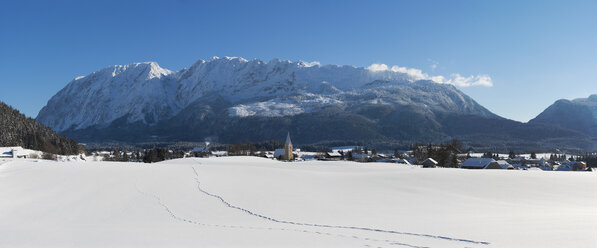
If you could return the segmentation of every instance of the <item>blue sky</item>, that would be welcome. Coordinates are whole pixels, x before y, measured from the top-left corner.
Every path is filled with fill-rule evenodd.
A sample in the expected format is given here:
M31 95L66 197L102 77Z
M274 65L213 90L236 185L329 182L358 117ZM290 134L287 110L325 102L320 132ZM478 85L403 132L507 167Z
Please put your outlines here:
M110 65L154 60L166 69L177 70L192 65L197 59L207 59L213 56L236 56L266 60L274 58L310 61L318 61L322 64L334 64L364 66L379 63L419 69L430 75L488 75L494 85L459 88L496 114L515 120L526 121L534 117L557 99L585 97L597 93L597 16L597 1L428 1L422 0L400 1L146 1L21 1L3 2L0 13L0 99L33 118L50 98L76 76L85 75Z

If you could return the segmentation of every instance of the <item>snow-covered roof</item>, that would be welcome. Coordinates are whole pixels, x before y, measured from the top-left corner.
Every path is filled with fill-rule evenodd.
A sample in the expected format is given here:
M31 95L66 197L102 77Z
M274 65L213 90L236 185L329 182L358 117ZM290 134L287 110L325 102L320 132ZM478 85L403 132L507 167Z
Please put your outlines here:
M460 165L460 167L466 167L483 168L493 162L497 162L493 159L491 158L469 158Z
M226 151L212 151L211 154L217 156L227 156L228 154L228 152Z
M285 149L283 148L279 148L281 149L276 149L274 152L274 157L276 158L280 156L285 155Z
M347 152L352 151L356 149L363 148L360 146L344 146L340 147L332 147L331 150L334 151L340 151Z
M41 155L42 152L34 150L29 149L25 149L19 146L14 146L16 147L0 147L0 157L6 157L21 156L28 156L31 154L36 154Z
M497 162L502 168L503 169L514 168L514 166L513 166L505 160L498 160Z
M514 166L513 166L506 161L504 160L498 160L497 162L503 169L514 168Z
M403 164L411 165L411 164L408 160L404 159L398 159L393 161L396 163Z
M422 162L422 163L426 163L427 161L431 162L435 164L439 163L438 162L431 158L427 158L427 159Z
M337 151L333 151L331 152L327 152L328 156L337 157L341 157L342 155Z
M372 156L369 154L360 153L356 153L352 155L353 157L353 158L357 159L368 158Z

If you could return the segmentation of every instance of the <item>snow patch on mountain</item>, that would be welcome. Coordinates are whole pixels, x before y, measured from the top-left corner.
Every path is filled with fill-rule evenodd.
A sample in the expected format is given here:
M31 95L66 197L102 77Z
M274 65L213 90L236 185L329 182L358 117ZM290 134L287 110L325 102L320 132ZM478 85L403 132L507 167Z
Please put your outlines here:
M334 98L311 94L301 96L291 97L287 99L274 99L262 102L256 102L248 104L240 104L229 108L229 115L235 117L247 117L251 116L272 117L291 116L315 111L327 105L338 104L342 103L342 101Z
M284 102L280 102L273 100L263 102L259 102L246 105L242 104L232 107L229 110L230 115L239 117L258 116L270 117L289 116L300 114L305 112L303 108L295 104L291 103Z

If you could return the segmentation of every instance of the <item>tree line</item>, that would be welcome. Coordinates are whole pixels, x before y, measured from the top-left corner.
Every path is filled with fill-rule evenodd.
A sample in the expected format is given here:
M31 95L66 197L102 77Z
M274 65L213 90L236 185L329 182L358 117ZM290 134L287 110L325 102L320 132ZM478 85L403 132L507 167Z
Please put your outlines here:
M0 146L20 146L24 148L41 151L52 154L71 155L78 154L84 151L84 147L80 145L75 141L67 138L56 133L51 129L22 114L17 110L0 101Z

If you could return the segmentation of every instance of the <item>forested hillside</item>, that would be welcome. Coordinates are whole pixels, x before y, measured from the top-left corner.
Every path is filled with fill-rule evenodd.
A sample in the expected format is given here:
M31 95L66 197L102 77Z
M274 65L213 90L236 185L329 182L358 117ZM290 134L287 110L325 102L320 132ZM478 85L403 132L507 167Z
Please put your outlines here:
M38 150L50 153L67 155L68 154L78 154L82 149L80 145L75 141L59 135L49 128L36 122L33 118L28 118L17 110L0 101L0 146L21 146L28 149Z

